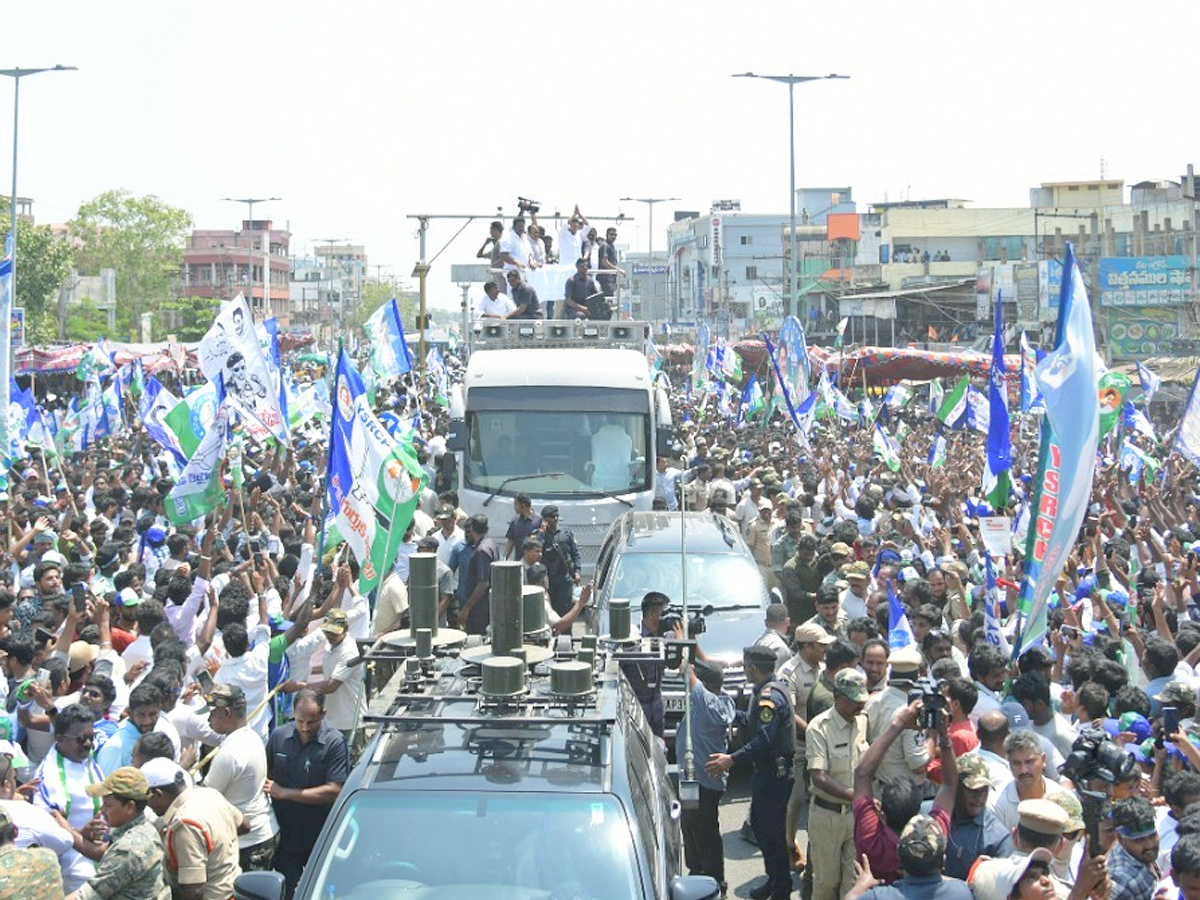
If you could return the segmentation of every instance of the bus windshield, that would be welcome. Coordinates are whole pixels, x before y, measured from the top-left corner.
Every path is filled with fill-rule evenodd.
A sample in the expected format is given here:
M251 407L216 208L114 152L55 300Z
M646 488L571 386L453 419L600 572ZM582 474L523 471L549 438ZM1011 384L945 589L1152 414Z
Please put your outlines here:
M466 421L468 444L465 465L465 488L483 491L496 491L508 480L505 493L535 493L540 496L581 497L603 493L626 493L650 490L653 468L648 462L650 443L650 420L647 394L635 391L608 391L606 396L592 389L556 388L551 403L547 397L530 397L530 389L511 387L499 395L491 388L477 407L475 390L471 394Z

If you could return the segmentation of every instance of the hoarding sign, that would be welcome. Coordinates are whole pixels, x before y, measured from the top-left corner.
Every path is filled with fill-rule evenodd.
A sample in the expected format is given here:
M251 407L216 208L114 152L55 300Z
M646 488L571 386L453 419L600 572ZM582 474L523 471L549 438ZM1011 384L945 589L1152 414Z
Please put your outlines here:
M1113 358L1140 358L1163 355L1173 355L1172 347L1181 334L1179 323L1180 310L1175 307L1111 307L1106 310L1107 316L1107 335Z
M1117 257L1101 258L1099 262L1100 299L1102 307L1135 307L1173 305L1187 303L1190 293L1189 258L1184 256L1154 256L1150 257Z

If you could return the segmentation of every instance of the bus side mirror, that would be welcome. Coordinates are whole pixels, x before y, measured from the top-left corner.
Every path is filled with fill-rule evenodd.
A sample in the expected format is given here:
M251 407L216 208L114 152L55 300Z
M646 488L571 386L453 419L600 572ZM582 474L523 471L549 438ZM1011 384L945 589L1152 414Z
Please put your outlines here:
M446 447L448 452L463 452L467 450L466 428L464 419L450 419L449 428L446 438Z

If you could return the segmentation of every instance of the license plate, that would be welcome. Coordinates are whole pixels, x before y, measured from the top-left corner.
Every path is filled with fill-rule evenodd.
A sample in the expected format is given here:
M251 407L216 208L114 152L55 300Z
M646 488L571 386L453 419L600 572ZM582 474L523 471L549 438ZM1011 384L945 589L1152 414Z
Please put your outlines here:
M677 697L664 697L664 708L666 712L677 712L682 713L685 709L685 699L682 695Z

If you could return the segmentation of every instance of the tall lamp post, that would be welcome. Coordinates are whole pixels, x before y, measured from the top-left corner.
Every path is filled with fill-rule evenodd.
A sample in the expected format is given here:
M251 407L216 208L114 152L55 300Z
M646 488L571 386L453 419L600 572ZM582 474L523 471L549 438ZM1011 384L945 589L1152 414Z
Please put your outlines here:
M790 185L789 198L790 249L789 260L790 295L785 314L792 314L798 312L798 278L796 272L796 194L795 171L794 108L794 88L796 84L819 80L845 80L850 77L834 74L823 76L761 75L751 72L733 74L734 78L751 78L769 80L788 85ZM807 327L808 312L806 299L803 321Z
M254 248L253 229L253 207L255 203L281 201L279 197L257 198L235 198L225 197L221 200L232 202L244 203L248 205L248 222L247 226L248 242L248 271L247 288L250 307L253 313L254 308L253 287L253 252ZM270 272L270 255L268 250L264 266L264 303L267 295ZM270 310L263 310L264 314Z
M331 239L323 238L316 241L327 244L327 252L326 257L327 265L332 259L332 248L335 243L348 243L349 239L343 238ZM338 311L339 327L339 331L344 328L344 299L339 293ZM330 278L330 293L332 296L334 279L331 271ZM340 277L340 264L337 271ZM333 330L331 318L331 335Z
M14 104L13 127L11 197L11 212L10 223L12 246L13 272L11 281L12 299L15 299L16 284L17 222L17 187L18 153L19 99L20 78L47 72L68 71L77 71L77 67L58 65L52 67L22 69L20 68L0 69L0 74L13 79L14 87ZM7 335L9 325L5 323L4 330Z
M653 250L653 213L654 205L661 202L666 202L677 201L681 198L676 197L660 198L645 198L623 197L621 201L639 202L647 204L648 208L648 225L649 229L648 250L648 265L652 266Z

